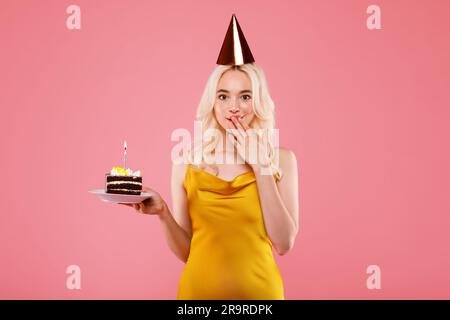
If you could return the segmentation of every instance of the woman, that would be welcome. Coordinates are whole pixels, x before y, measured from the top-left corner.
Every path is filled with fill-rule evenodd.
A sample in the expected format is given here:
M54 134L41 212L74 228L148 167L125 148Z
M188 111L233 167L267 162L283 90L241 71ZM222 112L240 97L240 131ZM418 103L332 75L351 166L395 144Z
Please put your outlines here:
M222 58L229 55L224 53L225 42L237 40L227 34L218 62L208 81L197 111L197 118L203 125L201 149L190 148L186 163L173 165L171 186L172 190L173 207L171 212L166 203L156 191L146 187L142 189L154 193L153 197L139 204L130 205L140 212L159 216L169 246L176 256L186 263L179 282L177 299L284 299L283 281L273 256L272 247L280 255L286 254L293 246L298 230L298 197L297 164L294 152L284 148L275 148L269 140L264 138L252 129L263 129L265 133L274 128L274 105L270 97L262 69L255 64L242 33L239 38L241 50L249 50L238 55L232 54L232 62ZM257 141L257 161L251 161L249 146L252 141ZM234 14L229 30L241 31ZM216 129L216 134L209 139L204 138L208 129ZM193 159L200 151L201 165L195 165ZM240 63L236 63L236 58L245 57ZM213 162L204 160L213 158Z

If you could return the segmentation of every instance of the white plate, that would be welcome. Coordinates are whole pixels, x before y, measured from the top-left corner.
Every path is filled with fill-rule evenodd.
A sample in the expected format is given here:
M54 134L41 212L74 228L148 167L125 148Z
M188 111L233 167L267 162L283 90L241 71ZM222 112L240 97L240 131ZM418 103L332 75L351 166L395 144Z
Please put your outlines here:
M135 203L139 203L146 199L150 198L152 195L152 193L146 192L141 192L141 195L132 195L118 194L106 193L104 189L94 189L96 190L91 190L88 192L98 195L102 201L106 202L115 203L129 203L127 204Z

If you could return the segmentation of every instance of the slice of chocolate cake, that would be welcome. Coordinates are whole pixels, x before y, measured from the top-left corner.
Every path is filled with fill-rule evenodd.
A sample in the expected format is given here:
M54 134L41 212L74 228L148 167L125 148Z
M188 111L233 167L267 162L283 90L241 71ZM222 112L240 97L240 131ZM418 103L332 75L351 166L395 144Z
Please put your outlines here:
M140 195L142 188L142 178L139 171L133 172L129 169L125 170L119 167L114 167L109 174L106 174L105 187L106 193L120 194L135 195Z

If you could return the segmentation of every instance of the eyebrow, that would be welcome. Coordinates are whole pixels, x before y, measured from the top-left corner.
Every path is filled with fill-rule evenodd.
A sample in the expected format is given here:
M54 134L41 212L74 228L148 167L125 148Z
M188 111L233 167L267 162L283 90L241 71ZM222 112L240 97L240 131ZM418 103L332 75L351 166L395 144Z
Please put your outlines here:
M224 89L220 89L216 92L218 93L220 92L229 93L229 91ZM241 91L239 92L241 93L252 93L251 90L243 90Z

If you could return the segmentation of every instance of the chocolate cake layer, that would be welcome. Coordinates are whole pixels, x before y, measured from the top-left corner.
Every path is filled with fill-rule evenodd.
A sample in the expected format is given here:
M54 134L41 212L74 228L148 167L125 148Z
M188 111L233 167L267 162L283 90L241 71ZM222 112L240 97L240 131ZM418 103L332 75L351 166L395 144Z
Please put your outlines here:
M107 182L118 181L129 181L138 182L142 183L142 177L134 176L119 176L107 175L106 177L107 181L106 179Z
M108 193L115 194L119 194L136 195L141 195L141 191L124 190L117 190L111 189L106 192Z
M142 188L142 177L130 176L120 176L106 175L105 188L107 193L121 194L125 194L140 195Z
M107 183L107 189L122 189L137 190L141 190L142 188L142 184L131 184L124 182L119 182L121 183L113 184Z

